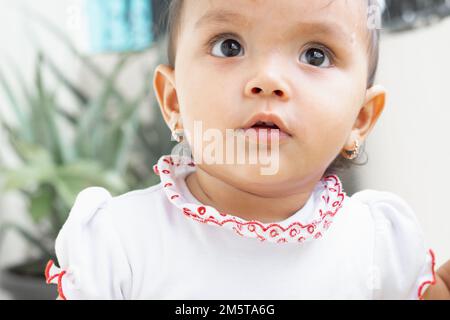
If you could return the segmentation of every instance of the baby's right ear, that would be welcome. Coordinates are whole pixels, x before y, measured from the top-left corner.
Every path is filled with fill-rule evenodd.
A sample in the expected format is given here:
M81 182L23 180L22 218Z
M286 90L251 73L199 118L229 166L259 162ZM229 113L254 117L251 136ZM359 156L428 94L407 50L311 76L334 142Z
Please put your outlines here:
M153 84L155 95L157 99L163 116L166 123L168 124L173 117L173 113L179 114L179 107L176 89L175 80L175 76L174 69L167 65L162 64L157 66L154 73Z

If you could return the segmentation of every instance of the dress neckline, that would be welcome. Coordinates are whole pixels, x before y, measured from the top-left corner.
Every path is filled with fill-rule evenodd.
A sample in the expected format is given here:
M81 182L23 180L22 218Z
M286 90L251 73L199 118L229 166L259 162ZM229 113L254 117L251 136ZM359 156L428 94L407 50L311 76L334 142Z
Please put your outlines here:
M155 173L160 176L162 186L165 194L170 202L179 209L186 217L198 222L225 228L234 231L238 236L254 238L264 241L279 243L304 243L314 239L322 238L324 232L330 228L334 218L343 205L347 196L343 190L341 181L337 175L333 174L324 176L318 181L305 205L291 216L279 222L265 223L255 220L245 220L239 217L219 211L214 207L202 204L191 192L186 183L186 177L197 169L193 159L176 155L163 155L153 167Z

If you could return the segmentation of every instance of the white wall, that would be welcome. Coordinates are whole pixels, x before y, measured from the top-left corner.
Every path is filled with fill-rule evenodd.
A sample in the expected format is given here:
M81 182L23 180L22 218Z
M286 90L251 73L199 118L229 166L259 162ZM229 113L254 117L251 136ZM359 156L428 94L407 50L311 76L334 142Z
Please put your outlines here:
M366 150L369 157L369 163L364 167L356 170L360 188L368 188L391 191L403 196L416 212L431 246L435 251L438 265L450 258L450 208L447 203L450 199L448 187L450 178L450 60L450 18L438 24L412 32L392 35L384 35L381 46L381 57L378 81L388 89L387 104L384 112L369 138Z

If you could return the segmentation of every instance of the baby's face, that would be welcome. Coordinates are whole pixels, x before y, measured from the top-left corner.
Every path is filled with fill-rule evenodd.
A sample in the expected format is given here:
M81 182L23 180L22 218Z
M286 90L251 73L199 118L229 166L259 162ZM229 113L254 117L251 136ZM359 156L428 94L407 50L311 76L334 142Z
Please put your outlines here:
M243 129L254 115L261 113L276 115L286 128L279 146L279 170L275 175L267 176L261 175L259 165L249 164L242 165L200 164L201 168L214 176L251 192L272 193L274 188L282 193L294 186L317 181L347 142L366 98L366 89L368 73L368 53L367 7L365 1L327 0L226 0L187 0L184 5L180 36L177 41L176 64L173 77L177 100L184 129L189 133L194 133L194 121L202 121L202 130L219 129L225 137L225 129ZM196 149L191 135L188 139L192 148ZM203 149L209 142L203 141Z

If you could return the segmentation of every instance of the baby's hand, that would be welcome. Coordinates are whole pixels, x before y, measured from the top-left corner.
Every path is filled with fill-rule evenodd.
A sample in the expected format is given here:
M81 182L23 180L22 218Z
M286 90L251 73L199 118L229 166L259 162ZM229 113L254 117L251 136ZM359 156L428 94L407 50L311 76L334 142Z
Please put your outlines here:
M436 281L434 285L430 285L426 291L423 296L425 300L450 300L450 259L442 266L439 269L436 273Z

